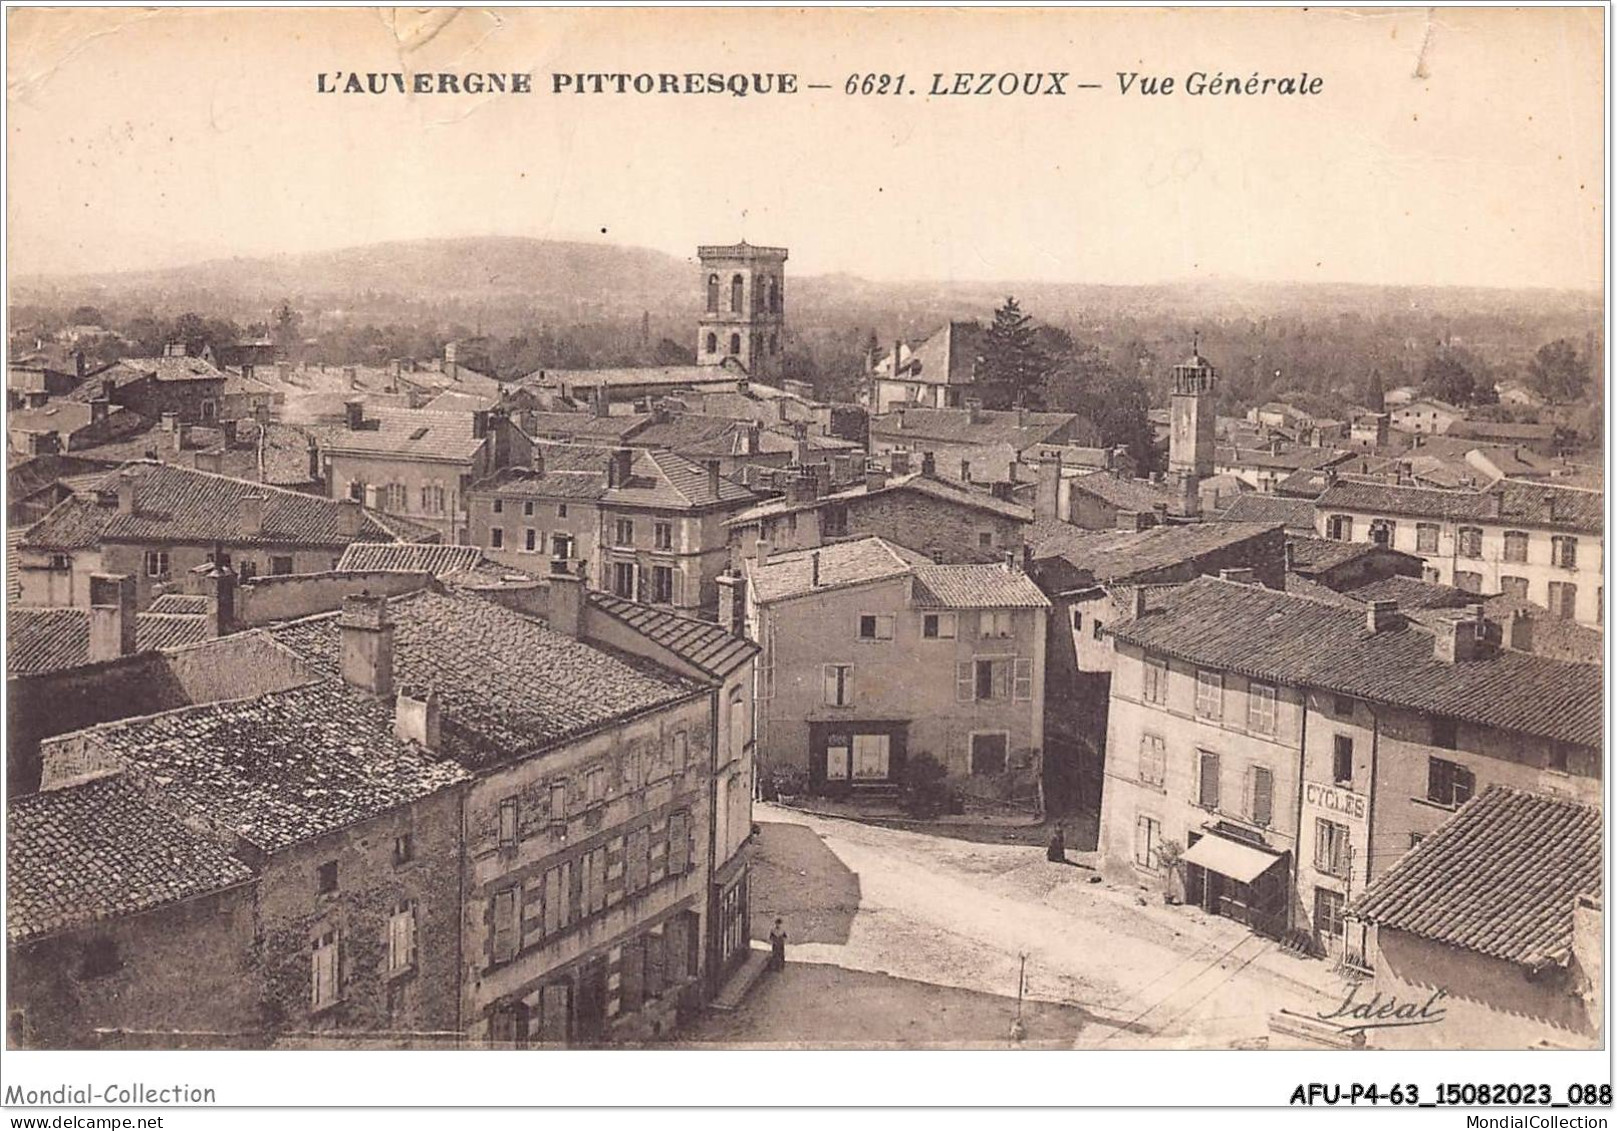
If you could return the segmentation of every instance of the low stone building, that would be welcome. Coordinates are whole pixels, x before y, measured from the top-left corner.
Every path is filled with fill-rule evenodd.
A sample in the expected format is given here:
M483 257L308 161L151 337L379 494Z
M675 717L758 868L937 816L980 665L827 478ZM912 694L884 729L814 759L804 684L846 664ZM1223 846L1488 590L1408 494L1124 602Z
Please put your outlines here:
M1358 897L1350 909L1350 924L1369 927L1356 961L1374 974L1362 997L1428 1006L1433 1022L1371 1030L1377 1047L1495 1049L1598 1048L1601 1040L1603 953L1600 909L1602 898L1602 817L1597 806L1494 785L1471 800Z

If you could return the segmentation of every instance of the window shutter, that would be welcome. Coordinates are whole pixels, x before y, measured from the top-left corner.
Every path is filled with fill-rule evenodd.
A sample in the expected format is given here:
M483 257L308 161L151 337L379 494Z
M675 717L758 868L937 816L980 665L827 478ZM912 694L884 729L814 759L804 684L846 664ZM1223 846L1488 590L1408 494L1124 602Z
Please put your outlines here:
M964 702L969 702L974 699L975 683L974 666L971 661L957 663L957 701Z
M1272 772L1267 767L1253 767L1252 782L1251 816L1254 823L1263 826L1268 826L1272 820L1273 794Z
M1033 663L1031 659L1015 659L1014 664L1014 699L1018 702L1031 702L1033 695Z
M683 875L689 868L690 853L689 832L689 814L681 810L671 815L670 819L668 869L671 875Z
M834 705L838 702L837 697L837 688L836 671L833 665L823 665L823 702L827 705Z
M517 898L519 889L512 888L495 893L492 910L493 926L492 955L495 962L507 961L515 956L517 949Z
M1202 806L1211 809L1216 809L1219 804L1219 758L1217 754L1203 751L1200 757L1199 801Z

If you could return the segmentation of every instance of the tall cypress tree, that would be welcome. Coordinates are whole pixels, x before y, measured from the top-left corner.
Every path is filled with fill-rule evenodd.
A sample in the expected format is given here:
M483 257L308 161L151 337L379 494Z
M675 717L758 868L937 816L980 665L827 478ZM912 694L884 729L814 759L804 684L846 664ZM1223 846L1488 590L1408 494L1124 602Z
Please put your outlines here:
M996 310L993 322L984 334L975 385L986 408L1001 409L1023 407L1036 409L1044 406L1048 363L1039 348L1030 316L1022 313L1014 297L1008 297L1003 305Z

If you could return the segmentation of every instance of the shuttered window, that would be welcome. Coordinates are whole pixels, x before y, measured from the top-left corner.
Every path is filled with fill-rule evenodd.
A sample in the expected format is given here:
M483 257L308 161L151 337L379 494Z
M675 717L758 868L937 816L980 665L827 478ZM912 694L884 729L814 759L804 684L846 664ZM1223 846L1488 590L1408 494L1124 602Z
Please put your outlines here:
M1249 815L1253 824L1266 827L1272 823L1273 807L1273 774L1267 767L1255 766L1251 768L1250 781L1250 796Z
M1198 805L1208 809L1217 809L1220 801L1219 775L1220 771L1219 756L1216 752L1199 751L1199 762Z
M509 961L515 956L520 946L519 910L520 888L509 888L498 892L493 897L491 913L492 925L492 957L495 962Z
M1033 661L1029 659L1015 659L1014 664L1013 700L1019 702L1031 702L1033 695Z
M681 811L671 814L669 821L668 871L670 875L681 875L689 871L691 854L690 835L690 816L688 812Z

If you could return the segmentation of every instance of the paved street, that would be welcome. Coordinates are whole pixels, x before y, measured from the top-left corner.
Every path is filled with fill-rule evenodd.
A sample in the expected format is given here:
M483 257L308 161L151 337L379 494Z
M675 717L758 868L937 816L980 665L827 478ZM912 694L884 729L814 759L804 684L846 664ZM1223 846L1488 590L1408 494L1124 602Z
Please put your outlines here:
M1340 982L1327 963L1297 958L1238 925L1191 908L1165 906L1157 891L1092 882L1092 869L1048 863L1041 847L980 843L872 826L760 804L755 812L761 828L753 891L753 926L760 939L780 915L791 938L788 969L761 981L737 1013L712 1015L689 1032L689 1043L1004 1047L1009 1046L1021 954L1026 954L1025 1044L1036 1047L1226 1047L1262 1044L1275 1008L1312 1013L1340 1000Z

